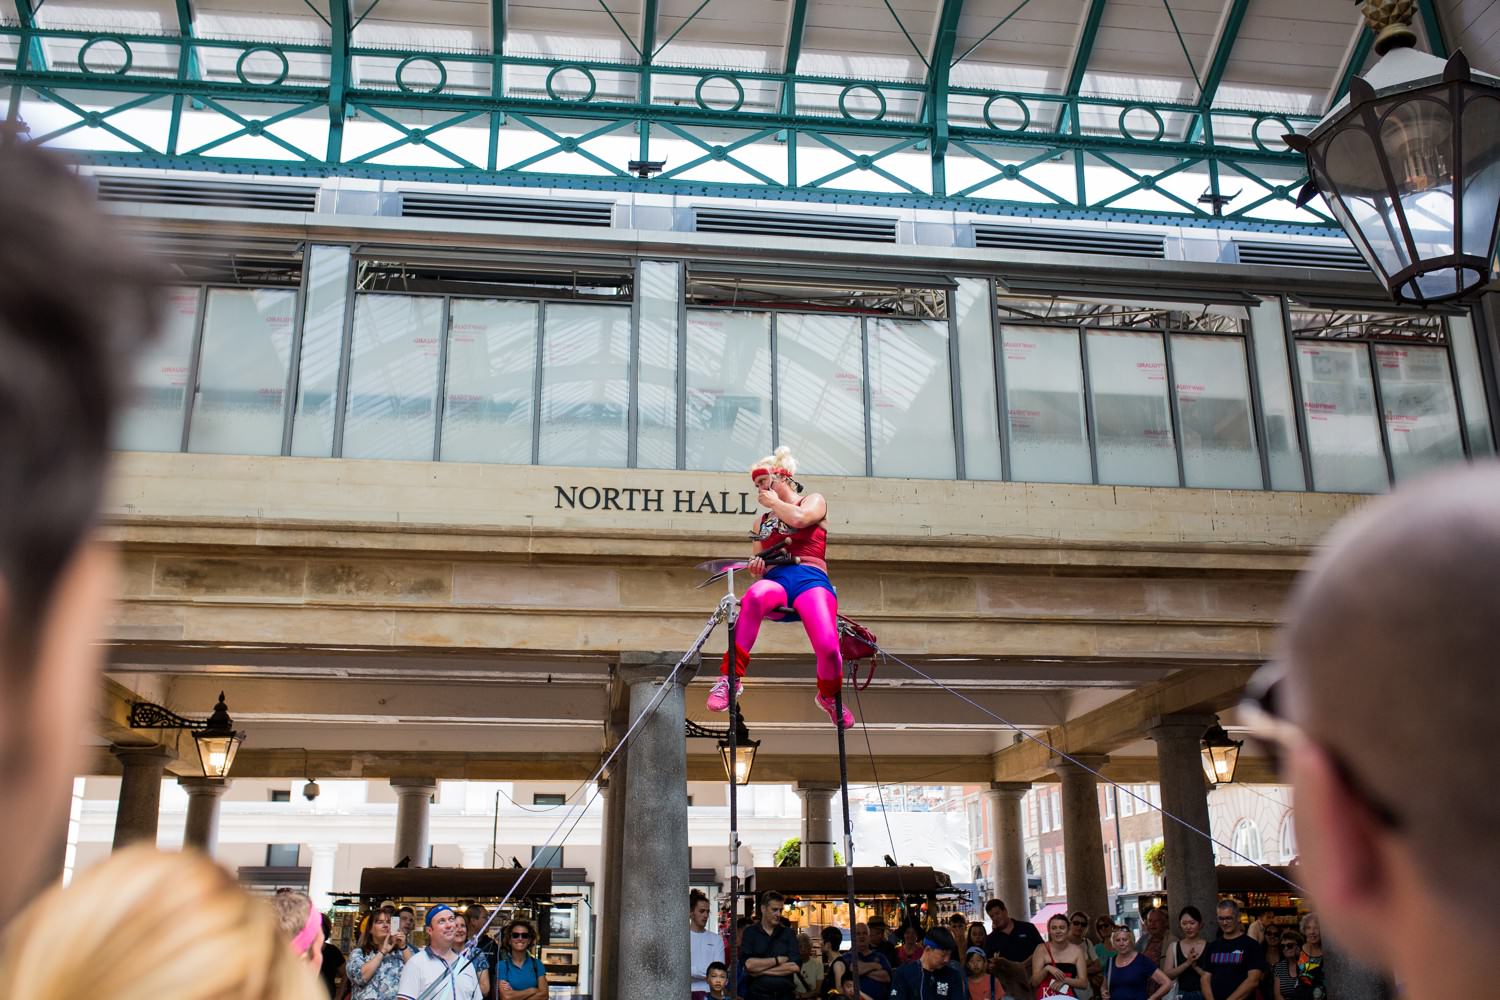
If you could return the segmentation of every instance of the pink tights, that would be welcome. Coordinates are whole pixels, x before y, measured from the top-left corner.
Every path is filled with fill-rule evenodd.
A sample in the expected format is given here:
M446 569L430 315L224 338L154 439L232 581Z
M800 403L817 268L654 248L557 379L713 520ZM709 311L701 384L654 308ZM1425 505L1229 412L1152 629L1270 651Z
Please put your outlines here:
M827 589L815 588L804 592L791 605L800 617L816 657L818 686L819 692L829 697L839 690L843 668L837 628L837 596ZM756 640L762 622L778 608L787 606L787 593L780 584L768 579L760 579L748 589L742 601L741 611L736 627L736 646L744 652L746 660ZM737 670L737 676L744 673L742 664Z

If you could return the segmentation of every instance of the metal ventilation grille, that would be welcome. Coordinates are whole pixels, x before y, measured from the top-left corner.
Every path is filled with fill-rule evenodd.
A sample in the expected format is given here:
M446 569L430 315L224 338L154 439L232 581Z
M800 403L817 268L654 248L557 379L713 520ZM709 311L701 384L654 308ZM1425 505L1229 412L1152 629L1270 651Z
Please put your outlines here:
M1161 259L1165 258L1164 237L1159 235L1130 233L1107 230L1084 230L987 224L973 224L974 246L983 249L1005 249Z
M539 225L565 225L599 227L610 227L613 223L614 202L605 201L573 201L511 198L423 191L405 191L400 193L402 199L401 216L409 218L450 218Z
M222 182L188 179L110 175L96 175L98 195L101 201L204 206L220 208L240 208L303 212L316 211L318 187L309 185Z
M699 208L694 211L694 231L795 238L897 243L897 224L894 218L882 218L794 213L777 213Z
M1244 264L1262 264L1348 270L1368 270L1368 266L1356 249L1351 246L1308 244L1289 244L1234 240L1237 262Z

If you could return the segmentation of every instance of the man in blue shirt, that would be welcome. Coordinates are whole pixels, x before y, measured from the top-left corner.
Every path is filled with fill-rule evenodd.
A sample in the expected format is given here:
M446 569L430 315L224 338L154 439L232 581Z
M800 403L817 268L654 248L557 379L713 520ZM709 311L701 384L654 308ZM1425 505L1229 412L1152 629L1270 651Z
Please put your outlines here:
M928 931L924 944L924 950L918 961L904 964L893 974L889 1000L962 1000L968 996L965 976L950 963L957 949L952 934L946 929L939 926Z
M891 966L884 956L872 946L868 927L862 923L855 926L855 971L859 978L859 991L866 994L873 1000L887 1000L890 993Z

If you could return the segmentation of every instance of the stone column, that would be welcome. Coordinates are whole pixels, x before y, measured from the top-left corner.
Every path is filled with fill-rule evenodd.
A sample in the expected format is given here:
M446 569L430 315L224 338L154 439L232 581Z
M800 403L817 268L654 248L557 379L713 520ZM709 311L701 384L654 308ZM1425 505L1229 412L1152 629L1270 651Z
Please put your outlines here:
M428 778L390 778L390 783L398 797L395 846L393 853L393 864L399 864L402 858L410 858L410 867L427 867L430 851L429 826L430 799L436 787L436 780Z
M618 996L618 950L622 911L620 903L621 869L625 831L626 753L622 750L601 780L602 798L605 810L602 825L602 876L595 895L596 930L594 939L596 984L592 995L599 997Z
M183 840L184 848L197 849L213 857L217 843L220 814L220 802L228 784L225 779L201 777L184 777L177 780L189 797Z
M663 681L677 659L676 654L628 653L621 656L620 675L628 689L630 718L637 727L624 751L630 760L626 777L623 825L628 835L621 844L620 911L632 915L619 925L617 997L685 997L690 987L690 947L687 933L662 934L662 925L681 920L686 911L690 857L687 823L684 692L685 670L663 692ZM661 698L649 715L644 712L657 695ZM643 914L656 914L660 919L640 919Z
M1097 792L1097 779L1085 766L1097 772L1109 759L1103 755L1073 755L1073 760L1053 758L1048 765L1061 778L1061 797L1068 906L1070 910L1082 910L1093 918L1108 912L1108 894Z
M310 843L311 859L308 894L314 905L321 911L327 911L332 905L336 863L339 847L338 843Z
M837 785L824 782L797 782L796 793L801 801L801 867L833 867L836 841L833 796L838 789Z
M1147 732L1156 745L1162 810L1203 831L1210 831L1207 781L1202 768L1201 741L1204 731L1217 720L1213 715L1174 715L1155 718ZM1174 912L1189 904L1199 907L1206 921L1217 905L1218 885L1212 845L1209 840L1175 822L1163 820L1165 872L1163 884Z
M996 896L1005 903L1009 912L1017 918L1029 919L1029 897L1025 867L1025 849L1022 829L1021 800L1031 787L1027 782L992 782L985 794L993 816L992 843L992 865Z
M141 841L154 845L157 838L161 788L165 766L173 757L172 751L160 746L136 747L112 746L111 751L121 762L123 769L112 848L116 849Z

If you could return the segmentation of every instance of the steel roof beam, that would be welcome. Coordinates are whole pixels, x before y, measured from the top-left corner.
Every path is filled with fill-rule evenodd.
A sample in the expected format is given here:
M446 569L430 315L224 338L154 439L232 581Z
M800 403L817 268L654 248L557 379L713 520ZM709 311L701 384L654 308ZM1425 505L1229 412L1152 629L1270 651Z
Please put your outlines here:
M328 93L329 129L326 160L334 164L342 159L342 143L347 94L351 83L351 61L350 52L352 33L349 0L330 0L330 73Z
M1352 80L1361 70L1373 46L1374 40L1374 33L1369 27L1362 24L1359 30L1359 35L1348 61L1341 70L1327 104L1327 108L1331 108L1347 94Z
M504 60L508 9L507 0L490 0L491 19L490 32L491 54L491 97L498 100L504 97L505 64ZM502 112L492 112L489 116L489 138L487 156L487 169L494 170L497 166L500 127L506 118Z
M23 47L18 55L17 72L24 72L29 69L46 72L47 68L44 51L41 40L33 36L28 45ZM35 29L35 10L30 0L14 0L20 25L23 30L29 32Z
M1102 20L1108 0L1091 0L1085 19L1077 48L1074 53L1064 92L1069 98L1078 97ZM1056 132L1066 132L1073 117L1071 104L1063 107Z
M1449 48L1439 15L1433 0L1418 0L1418 5L1426 36L1433 55L1446 60L1450 53Z
M1199 106L1202 113L1191 123L1186 141L1195 141L1203 126L1204 117L1209 114L1230 59L1235 41L1249 6L1249 0L1231 0L1226 19L1200 90Z
M924 120L931 131L930 152L932 167L932 189L935 196L946 196L945 158L949 139L948 107L949 101L949 87L956 43L958 23L962 13L963 0L943 0L927 75L927 91L925 99Z
M643 68L639 75L638 86L638 102L643 105L649 105L651 101L651 74L649 69L657 52L656 40L659 17L659 0L645 0L642 6L639 50L641 54L640 58Z
M809 0L794 0L789 14L787 32L784 47L783 72L788 78L783 84L781 93L780 110L783 115L795 115L796 103L795 84L791 78L795 75L805 34L806 22Z

